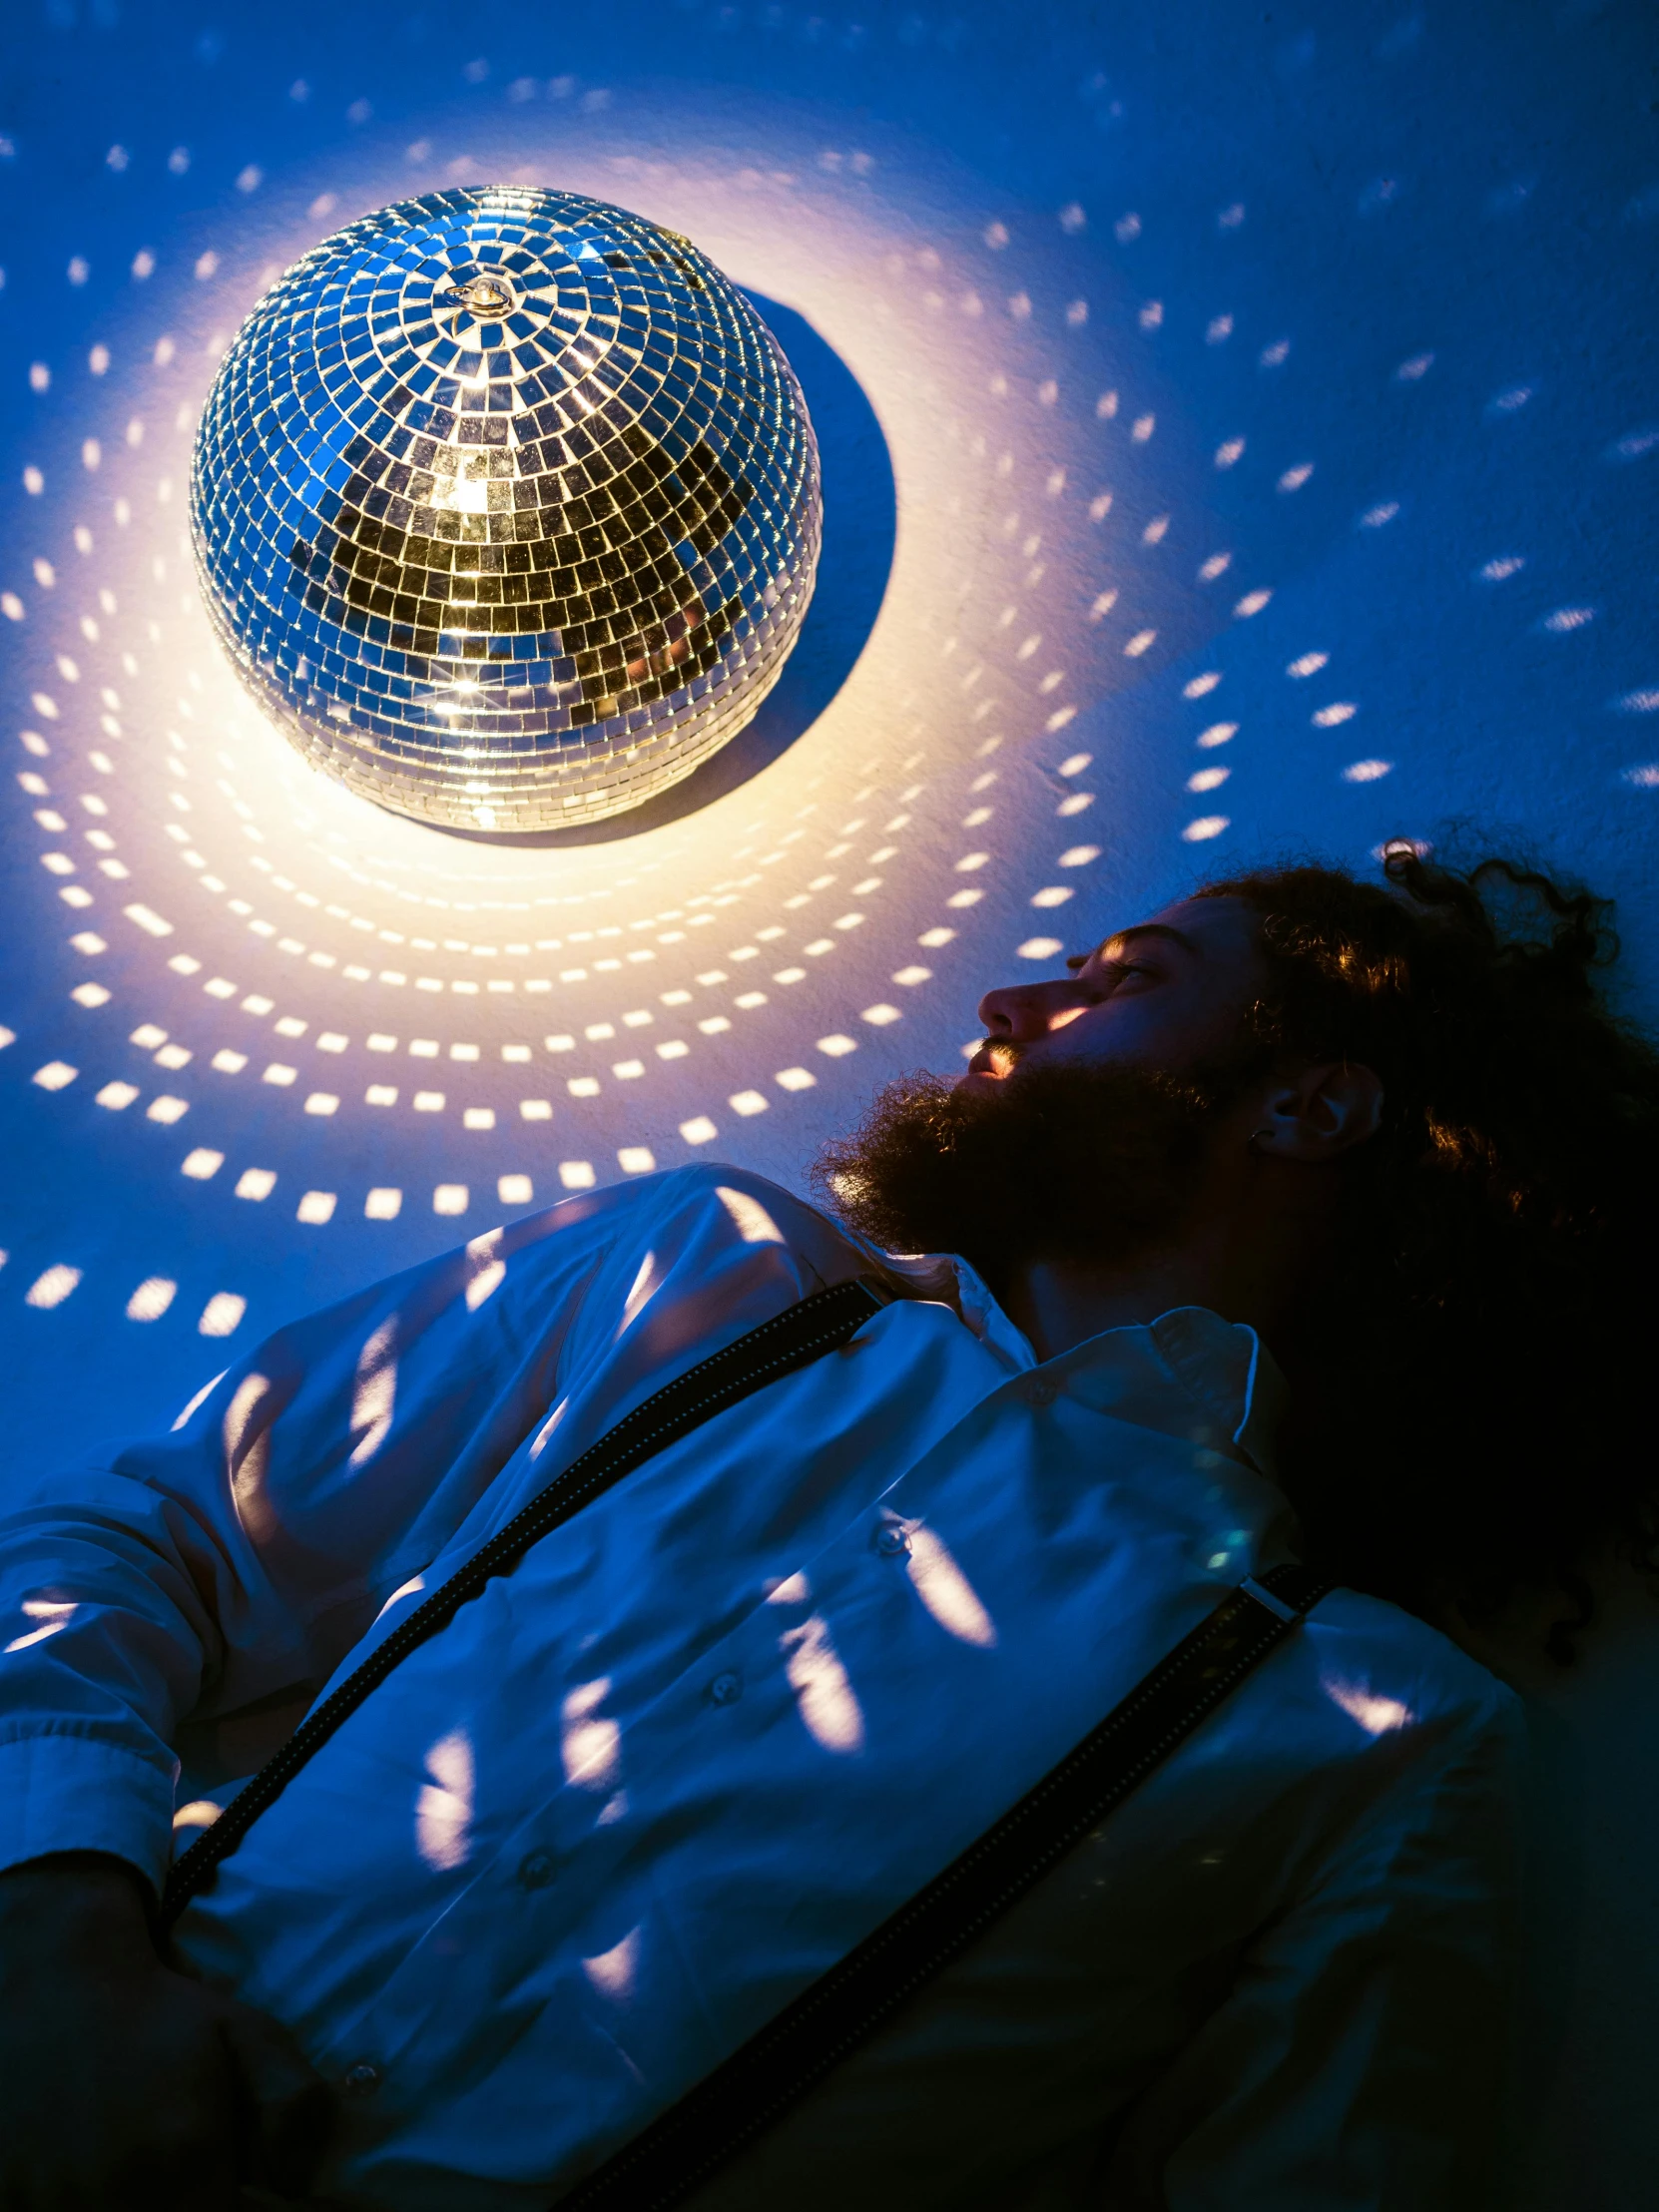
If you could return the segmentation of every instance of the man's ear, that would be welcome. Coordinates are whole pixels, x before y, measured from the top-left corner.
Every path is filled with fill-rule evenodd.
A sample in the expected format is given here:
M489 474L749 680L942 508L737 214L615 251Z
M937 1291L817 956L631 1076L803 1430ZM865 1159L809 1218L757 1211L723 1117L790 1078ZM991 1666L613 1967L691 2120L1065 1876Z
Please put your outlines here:
M1282 1079L1269 1088L1250 1144L1261 1158L1323 1165L1371 1138L1380 1126L1383 1100L1382 1084L1374 1070L1362 1064L1340 1062L1306 1068L1293 1078Z

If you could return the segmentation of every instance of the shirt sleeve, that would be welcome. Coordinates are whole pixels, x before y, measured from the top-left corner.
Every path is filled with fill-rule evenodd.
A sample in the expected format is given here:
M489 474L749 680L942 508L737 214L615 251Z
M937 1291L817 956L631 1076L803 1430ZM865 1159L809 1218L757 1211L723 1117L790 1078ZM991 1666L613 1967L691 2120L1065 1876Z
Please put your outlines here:
M172 1433L104 1451L67 1474L34 1484L0 1521L0 1867L68 1848L114 1853L159 1884L169 1862L180 1732L276 1713L284 1734L392 1593L460 1531L551 1396L565 1346L595 1284L604 1295L638 1216L599 1192L498 1231L277 1332L218 1380ZM260 1762L259 1750L226 1770L244 1775Z
M1428 1772L1414 1760L1287 1908L1246 1949L1230 1993L1133 2110L1113 2159L1102 2212L1478 2212L1495 2201L1501 2104L1507 2066L1516 1883L1514 1795L1520 1754L1517 1708L1494 1684L1490 1705L1447 1743Z

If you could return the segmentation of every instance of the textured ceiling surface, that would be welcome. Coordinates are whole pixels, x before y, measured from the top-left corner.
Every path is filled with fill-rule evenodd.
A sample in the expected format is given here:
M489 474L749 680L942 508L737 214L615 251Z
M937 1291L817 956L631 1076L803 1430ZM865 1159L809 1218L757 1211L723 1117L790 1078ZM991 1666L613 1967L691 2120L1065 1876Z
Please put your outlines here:
M1659 463L1651 310L1659 190L1652 19L1639 7L1057 7L1014 30L1008 13L658 4L565 12L298 6L201 21L178 7L34 0L11 21L0 86L0 740L5 756L0 1334L11 1455L59 1457L91 1436L168 1419L214 1372L285 1318L571 1190L716 1155L798 1184L818 1144L895 1071L956 1065L988 984L1034 972L1202 874L1296 847L1365 867L1387 834L1527 846L1618 894L1637 1004L1653 1005L1659 944L1648 888L1659 783L1652 518ZM681 788L576 839L488 843L393 818L309 771L240 691L203 613L187 538L188 457L204 397L237 327L282 269L352 217L411 194L488 181L557 186L618 202L695 240L753 298L793 360L822 442L826 541L804 637L755 726Z

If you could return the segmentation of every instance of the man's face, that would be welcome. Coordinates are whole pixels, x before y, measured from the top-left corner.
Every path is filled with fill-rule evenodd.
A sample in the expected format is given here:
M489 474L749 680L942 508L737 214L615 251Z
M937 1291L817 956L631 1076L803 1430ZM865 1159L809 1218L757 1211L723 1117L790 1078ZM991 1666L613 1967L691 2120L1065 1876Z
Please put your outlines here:
M1239 899L1216 897L1181 901L1108 937L1092 951L1069 959L1070 978L1000 986L987 993L978 1009L987 1036L956 1087L969 1093L990 1093L1018 1067L1028 1074L1040 1068L1135 1068L1175 1075L1224 1060L1250 1007L1266 988L1267 974L1257 943L1256 917Z
M820 1185L841 1216L888 1249L960 1251L994 1279L1026 1257L1125 1253L1171 1232L1200 1199L1207 1157L1227 1139L1225 1116L1249 1111L1248 1088L1261 1077L1262 1048L1245 1019L1267 981L1250 912L1239 901L1217 898L1185 901L1117 933L1071 963L1070 978L993 989L980 1005L988 1036L956 1083L918 1074L885 1086L858 1130L825 1148L818 1166Z

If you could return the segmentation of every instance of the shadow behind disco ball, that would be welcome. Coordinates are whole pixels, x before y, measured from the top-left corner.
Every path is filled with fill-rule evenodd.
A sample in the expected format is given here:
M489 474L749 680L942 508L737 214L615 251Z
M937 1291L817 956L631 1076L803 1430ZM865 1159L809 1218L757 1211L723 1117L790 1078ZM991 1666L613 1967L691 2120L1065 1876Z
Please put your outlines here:
M569 193L469 187L380 209L318 245L264 297L239 333L212 388L196 442L191 503L198 559L212 616L246 683L311 762L385 808L436 825L511 834L597 821L635 806L688 775L753 718L797 638L812 592L822 524L819 454L798 380L755 308L690 242L623 210Z

